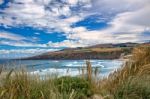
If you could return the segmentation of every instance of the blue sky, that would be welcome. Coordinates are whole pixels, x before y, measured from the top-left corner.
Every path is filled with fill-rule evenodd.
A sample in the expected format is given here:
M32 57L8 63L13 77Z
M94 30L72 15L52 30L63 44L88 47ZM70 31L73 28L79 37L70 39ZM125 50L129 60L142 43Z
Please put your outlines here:
M136 42L142 42L150 40L150 0L0 0L0 58L24 57L42 53L50 51L53 51L68 47L82 47L91 45L95 44L106 43L113 43Z

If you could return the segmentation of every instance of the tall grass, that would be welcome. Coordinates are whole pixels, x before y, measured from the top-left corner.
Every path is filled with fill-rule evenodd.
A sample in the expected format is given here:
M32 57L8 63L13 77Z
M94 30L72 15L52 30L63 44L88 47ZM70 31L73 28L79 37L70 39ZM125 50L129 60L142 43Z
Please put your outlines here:
M28 73L23 70L21 71L16 71L12 70L6 74L5 77L0 77L0 99L77 99L89 97L92 93L92 91L90 91L90 86L87 80L81 78L75 77L59 77L61 78L53 77L47 77L43 80L37 75L32 75ZM2 76L1 74L0 76Z
M103 96L105 96L109 99L150 99L150 46L141 46L139 47L134 49L132 53L132 57L127 61L121 69L119 69L113 73L108 76L108 78L106 78L100 81L99 84L99 88L98 88L100 92Z

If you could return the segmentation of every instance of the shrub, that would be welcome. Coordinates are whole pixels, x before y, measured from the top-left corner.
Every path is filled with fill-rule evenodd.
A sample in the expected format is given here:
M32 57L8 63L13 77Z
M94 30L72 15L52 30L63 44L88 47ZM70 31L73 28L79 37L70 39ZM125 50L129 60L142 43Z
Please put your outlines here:
M83 97L81 98L86 97L88 97L92 95L92 91L90 85L90 83L86 80L82 78L76 77L71 77L67 76L69 77L62 77L55 80L55 84L58 88L61 93L68 93L72 91L73 90L75 90L77 92L76 95L76 99Z

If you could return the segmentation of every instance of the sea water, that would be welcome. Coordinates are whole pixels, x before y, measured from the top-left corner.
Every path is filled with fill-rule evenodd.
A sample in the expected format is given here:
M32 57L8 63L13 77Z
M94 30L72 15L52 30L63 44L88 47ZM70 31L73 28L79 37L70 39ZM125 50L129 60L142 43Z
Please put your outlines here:
M22 68L26 68L29 73L33 74L37 74L42 76L46 75L57 74L59 76L73 76L80 75L83 68L86 69L86 60L0 60L0 66L4 66L3 67L8 69L15 68L13 69ZM104 76L108 76L111 73L122 66L124 62L123 60L90 60L93 69L96 68L97 68L98 75Z

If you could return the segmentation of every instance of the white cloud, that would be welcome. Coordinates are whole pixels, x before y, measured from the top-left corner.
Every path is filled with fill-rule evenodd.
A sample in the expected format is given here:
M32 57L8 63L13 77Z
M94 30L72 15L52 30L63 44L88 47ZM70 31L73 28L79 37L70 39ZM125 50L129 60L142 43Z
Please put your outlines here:
M42 44L34 43L27 41L20 41L6 40L1 40L0 43L0 45L6 45L20 47L47 47L47 45L46 44Z
M26 54L24 53L29 54L36 54L43 53L51 51L56 51L59 49L46 49L37 48L33 49L17 49L3 50L5 49L0 50L0 54L6 54L17 53L15 54L19 53L17 54L22 53Z
M27 57L36 55L48 52L52 51L56 51L60 49L54 49L48 48L50 49L35 48L34 49L30 48L32 49L10 49L8 50L4 49L0 49L0 59L1 59L5 58L3 59L8 58L16 58Z
M116 2L114 2L115 0L108 2L108 0L107 0L96 1L100 3L96 3L99 5L99 4L110 8L111 7L113 7L117 8L113 10L117 10L118 7L120 11L113 20L108 23L110 25L109 27L102 30L96 30L90 31L86 29L83 27L78 27L73 29L74 31L74 33L68 35L69 38L72 39L77 39L83 41L81 42L87 44L87 41L89 44L96 43L113 43L132 42L139 42L143 41L148 40L150 39L150 36L144 38L145 35L142 35L148 27L149 29L150 27L150 19L149 21L150 13L150 1L146 0L142 1L136 0L138 1L133 0L132 2L127 0L120 1L116 0ZM127 5L132 5L133 8L132 11L130 7L129 11L120 10L122 9L119 7L125 8L127 7L122 7L124 6ZM122 3L124 3L124 5L122 6ZM116 5L121 5L120 7ZM106 11L107 11L107 9L103 10Z
M0 4L1 4L5 1L2 0L0 0Z
M2 31L0 33L0 45L5 45L16 46L20 47L18 46L23 47L47 47L45 46L47 45L43 44L32 43L35 42L40 39L36 38L38 37L26 37L16 34Z
M21 40L26 40L26 38L20 35L15 34L11 33L4 32L0 32L0 39L6 39L18 41Z
M94 11L99 12L107 14L118 13L129 11L132 11L137 10L143 8L143 6L144 6L150 2L149 0L91 0L93 1L92 4L93 4L92 11Z
M20 47L18 46L23 47L47 47L46 44L41 44L35 43L40 40L39 38L35 37L25 37L21 35L13 33L12 33L1 31L0 34L0 45L5 45L16 46Z
M13 26L26 25L31 26L37 28L47 28L50 33L55 31L60 32L64 32L67 37L68 40L65 40L61 42L53 43L50 41L48 44L51 46L59 47L64 46L68 47L83 46L98 43L108 43L131 42L136 42L145 40L149 39L149 37L143 38L143 37L142 33L148 28L150 28L150 19L149 21L150 13L150 1L148 0L60 0L66 3L61 3L55 0L14 0L15 3L10 3L8 8L5 9L0 11L5 13L0 16L0 23L1 23L7 26L8 25ZM109 19L113 19L108 23L106 23L110 26L106 28L101 30L89 30L82 26L83 27L71 27L72 24L84 19L87 15L97 14L102 15L100 19L104 19L108 17L112 17ZM14 42L16 41L10 42L6 41L2 43L5 44L9 44L17 46L41 46L46 47L46 44L36 44L29 42ZM78 4L83 5L83 10L82 8L78 11L74 11L70 8L72 7L78 7ZM64 16L67 17L64 19L59 17ZM19 2L22 4L17 4Z
M76 5L78 2L78 0L67 0L68 3L72 5Z
M47 43L48 46L53 47L59 48L60 47L71 47L72 48L79 47L83 46L81 47L86 46L84 43L84 45L77 41L67 40L65 40L61 42L57 42L55 43L51 42L51 41Z
M63 21L64 24L68 24L66 23L65 23L64 19L62 19L58 18L62 15L69 17L67 18L77 17L81 17L76 15L77 13L74 15L71 10L70 7L71 6L68 2L68 4L64 4L57 2L59 1L51 0L18 0L14 0L13 2L9 4L9 7L4 9L5 10L0 10L0 12L1 12L5 13L1 15L0 18L0 23L4 24L5 25L13 26L15 25L17 26L22 25L26 25L38 28L46 28L50 31L52 28L59 31L60 30L63 28L58 26L60 25L57 25ZM75 20L71 22L73 23L76 22ZM68 23L70 23L71 21Z
M150 2L149 5L148 5L137 11L129 13L128 14L124 16L124 20L125 22L130 24L143 26L146 27L150 27L150 19L149 21L150 15L150 9L149 11L150 7ZM123 18L123 15L122 16Z
M37 32L33 34L39 35L41 34Z
M80 21L82 18L78 16L73 16L71 17L70 17L66 19L62 20L65 22L70 24Z

